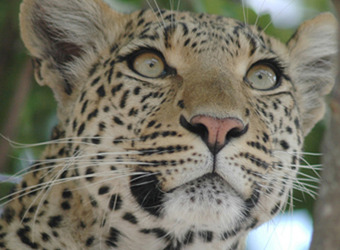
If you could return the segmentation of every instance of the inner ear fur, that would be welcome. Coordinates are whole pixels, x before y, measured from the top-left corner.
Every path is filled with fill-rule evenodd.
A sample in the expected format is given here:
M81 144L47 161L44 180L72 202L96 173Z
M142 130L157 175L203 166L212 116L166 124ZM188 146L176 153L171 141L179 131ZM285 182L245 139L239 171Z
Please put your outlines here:
M329 13L323 13L314 18L303 23L287 44L290 51L291 64L289 69L297 91L297 100L302 119L304 134L307 135L314 126L324 115L325 106L323 97L329 93L334 85L337 71L337 34L338 24L334 16Z
M122 15L114 11L106 4L100 0L24 0L21 6L20 21L21 35L25 45L29 51L33 58L36 77L39 84L50 86L59 102L63 103L73 95L79 87L79 80L85 77L87 68L100 52L114 41L116 32L115 31L119 25Z

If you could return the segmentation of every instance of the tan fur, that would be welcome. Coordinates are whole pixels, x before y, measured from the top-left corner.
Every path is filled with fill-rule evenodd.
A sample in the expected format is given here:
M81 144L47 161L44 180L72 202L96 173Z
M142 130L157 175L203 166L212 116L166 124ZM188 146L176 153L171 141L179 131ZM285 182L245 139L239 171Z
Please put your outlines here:
M54 92L58 103L59 123L53 132L53 139L40 159L24 177L6 208L0 223L0 246L9 249L151 249L243 249L248 231L269 220L284 208L297 177L304 137L323 116L323 99L332 89L335 76L336 34L337 24L332 14L323 14L302 24L286 46L256 28L230 18L181 12L166 11L161 14L150 10L128 14L117 13L100 0L23 0L20 17L22 38L35 62L36 78L39 84L49 86ZM135 58L146 52L157 55L165 70L157 77L148 77L134 67ZM258 89L248 78L249 71L258 64L271 69L279 80L268 89ZM226 141L216 141L214 146L206 139L209 129ZM221 136L222 124L239 124ZM201 117L210 122L197 124L192 121Z

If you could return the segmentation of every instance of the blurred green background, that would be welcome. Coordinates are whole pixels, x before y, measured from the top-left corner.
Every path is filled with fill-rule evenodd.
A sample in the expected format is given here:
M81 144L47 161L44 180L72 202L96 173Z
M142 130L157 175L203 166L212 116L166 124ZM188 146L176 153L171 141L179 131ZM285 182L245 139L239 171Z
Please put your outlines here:
M30 59L20 39L18 23L18 17L20 0L0 1L0 130L1 134L17 142L29 144L43 142L49 140L50 132L57 121L55 111L56 105L51 92L47 87L41 87L33 80ZM177 0L156 0L160 8L187 10L217 14L236 18L243 21L246 17L248 23L254 24L256 22L263 28L269 27L265 31L285 42L294 33L296 25L285 29L274 27L269 14L264 14L259 17L251 8L242 9L242 2L235 0L181 0L179 4ZM12 175L28 166L33 159L38 157L43 147L36 147L14 148L4 139L0 138L0 173L4 175ZM318 13L331 9L330 1L322 0L281 0L284 4L276 8L281 8L277 15L287 14L286 12L294 10L300 13L302 21L314 16ZM135 0L109 0L117 10L128 12L141 8L155 7L155 1ZM324 123L320 122L306 140L305 152L319 152L320 142L324 128ZM294 208L305 208L312 212L313 206L313 198L295 191ZM7 194L13 185L8 183L0 183L0 197ZM320 157L312 156L306 158L310 164L319 164ZM266 4L280 1L261 0L257 7L265 9ZM313 170L304 170L306 174L314 176ZM290 19L288 15L286 22ZM278 27L282 25L277 22Z

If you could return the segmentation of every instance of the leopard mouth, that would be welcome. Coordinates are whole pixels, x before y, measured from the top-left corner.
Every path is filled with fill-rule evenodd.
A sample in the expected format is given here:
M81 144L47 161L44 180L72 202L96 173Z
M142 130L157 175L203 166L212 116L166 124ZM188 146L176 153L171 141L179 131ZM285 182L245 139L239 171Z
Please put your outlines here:
M185 207L199 207L201 208L214 206L227 208L228 207L234 207L232 209L247 210L247 201L222 177L218 173L214 172L205 174L195 179L174 188L166 192L162 190L159 185L159 181L154 174L134 175L130 181L130 189L132 194L139 205L146 211L153 216L160 217L168 205L164 205L171 199L176 200L175 204L180 204Z

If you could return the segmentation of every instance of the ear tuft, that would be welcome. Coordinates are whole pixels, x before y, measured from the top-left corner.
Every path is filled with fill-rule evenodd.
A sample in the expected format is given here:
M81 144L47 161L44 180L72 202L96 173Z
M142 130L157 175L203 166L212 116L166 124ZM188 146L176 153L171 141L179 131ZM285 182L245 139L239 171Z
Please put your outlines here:
M291 64L290 69L292 77L298 93L298 103L303 120L304 133L306 136L313 127L324 115L324 102L323 97L331 91L335 81L337 65L336 61L338 48L337 43L337 36L338 24L334 16L329 13L323 13L313 19L304 22L293 36L288 43L288 47L290 51Z

